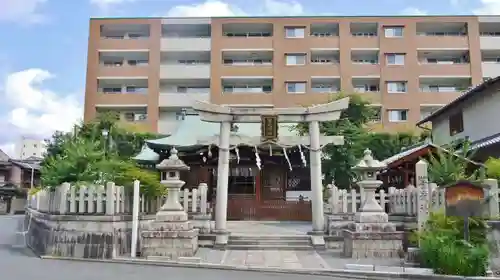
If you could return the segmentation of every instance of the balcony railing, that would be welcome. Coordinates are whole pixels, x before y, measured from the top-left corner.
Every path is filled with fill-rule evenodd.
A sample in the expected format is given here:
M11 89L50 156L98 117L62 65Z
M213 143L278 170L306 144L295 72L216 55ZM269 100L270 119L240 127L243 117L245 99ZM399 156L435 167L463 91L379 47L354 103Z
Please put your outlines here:
M224 86L223 91L223 93L271 93L272 91L272 87L270 86L234 86L228 87L230 86Z
M125 60L123 61L105 61L100 63L101 66L110 67L114 67L133 66L146 66L150 63L149 62L148 60Z
M149 35L141 34L125 34L123 35L102 35L101 38L106 39L149 39Z
M467 89L467 87L461 86L423 86L425 87L420 87L420 91L423 92L459 92L463 91Z
M354 64L366 64L375 65L379 64L379 61L375 59L353 59L352 62Z
M312 85L311 90L312 92L317 93L334 93L339 92L340 88L336 86L325 87L313 86Z
M272 32L231 32L225 32L222 34L226 37L272 37Z
M122 88L118 87L112 88L114 87L102 87L104 88L99 88L98 91L99 92L106 94L143 94L147 93L148 89L149 88L143 87L130 87Z
M227 66L268 66L272 65L272 60L261 60L257 59L253 60L243 60L245 59L239 60L230 60L226 59L222 62Z
M500 31L498 32L480 32L480 36L485 37L500 37Z
M417 36L436 36L440 37L443 36L466 36L467 34L466 32L462 32L456 31L458 32L449 31L445 31L447 32L417 32Z

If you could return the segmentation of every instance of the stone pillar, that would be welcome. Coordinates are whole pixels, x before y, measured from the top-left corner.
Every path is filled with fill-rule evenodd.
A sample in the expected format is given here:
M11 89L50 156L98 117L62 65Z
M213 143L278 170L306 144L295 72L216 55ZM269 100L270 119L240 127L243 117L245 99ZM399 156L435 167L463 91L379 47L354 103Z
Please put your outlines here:
M179 202L179 192L185 182L180 179L180 172L189 169L177 155L177 151L173 147L170 157L162 161L157 167L161 172L161 183L167 188L167 198L164 205L162 205L154 221L144 226L145 230L141 232L142 242L142 248L141 252L144 257L164 257L170 260L182 257L193 257L198 248L198 230L193 228L193 224L188 221L188 216Z
M375 195L375 191L383 182L377 179L377 172L383 169L385 165L377 160L373 159L371 151L367 149L364 153L364 157L354 168L360 175L361 179L358 183L365 193L365 197L361 207L355 215L354 220L343 233L344 239L344 247L343 252L345 257L358 258L392 258L399 257L402 252L402 248L403 232L396 232L396 225L388 222L388 215L377 201Z
M430 186L428 180L428 165L426 161L420 160L415 164L415 168L416 186L418 191L418 195L417 206L418 206L417 213L417 217L418 231L422 230L427 222L429 215L430 194L429 189Z
M226 227L227 215L228 186L229 166L229 143L231 126L230 122L221 122L219 137L219 152L217 176L216 204L215 215L215 232L216 236L215 245L217 247L224 247L227 243L229 234Z
M323 233L325 225L324 224L323 201L322 171L321 160L321 154L319 138L320 138L319 121L311 121L309 124L310 146L310 176L312 196L312 232L319 232Z

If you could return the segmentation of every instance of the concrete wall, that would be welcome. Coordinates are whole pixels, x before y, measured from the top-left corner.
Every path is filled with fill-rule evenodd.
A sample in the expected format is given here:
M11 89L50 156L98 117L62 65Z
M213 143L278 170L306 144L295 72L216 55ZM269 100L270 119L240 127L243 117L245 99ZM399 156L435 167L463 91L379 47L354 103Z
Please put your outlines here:
M55 215L45 214L28 208L25 218L25 228L28 228L27 239L28 246L38 255L64 256L65 257L107 259L119 256L129 255L131 250L131 232L132 220L130 215L116 216ZM140 226L150 220L154 219L154 215L149 215L141 217Z

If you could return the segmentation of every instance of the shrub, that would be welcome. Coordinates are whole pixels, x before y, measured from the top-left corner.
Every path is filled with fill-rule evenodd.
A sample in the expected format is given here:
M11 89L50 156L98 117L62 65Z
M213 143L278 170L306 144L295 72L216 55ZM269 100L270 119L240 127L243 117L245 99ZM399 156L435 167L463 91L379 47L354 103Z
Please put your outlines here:
M432 213L424 229L416 235L420 243L420 252L419 256L420 262L423 267L430 268L437 274L457 275L466 276L485 276L489 262L489 250L486 236L488 227L486 223L483 219L475 217L470 219L469 226L470 238L469 242L463 239L463 235L464 219L459 217L447 217L441 213Z

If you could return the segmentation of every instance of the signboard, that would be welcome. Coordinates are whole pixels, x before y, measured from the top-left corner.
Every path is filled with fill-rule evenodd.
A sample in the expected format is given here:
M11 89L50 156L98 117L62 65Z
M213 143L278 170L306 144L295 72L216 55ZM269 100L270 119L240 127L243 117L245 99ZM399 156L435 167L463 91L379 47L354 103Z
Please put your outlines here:
M262 116L261 117L261 136L262 140L267 141L271 140L272 141L276 140L278 137L278 116L276 115L264 115Z
M484 188L480 185L475 184L468 182L458 182L445 188L446 215L459 216L474 216L481 215L482 211L482 205L485 198Z
M464 218L464 239L469 240L469 217L481 216L483 212L483 207L485 199L485 195L484 188L480 185L469 182L462 181L446 187L445 189L445 193L446 215L451 216L460 216Z

